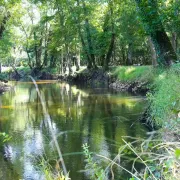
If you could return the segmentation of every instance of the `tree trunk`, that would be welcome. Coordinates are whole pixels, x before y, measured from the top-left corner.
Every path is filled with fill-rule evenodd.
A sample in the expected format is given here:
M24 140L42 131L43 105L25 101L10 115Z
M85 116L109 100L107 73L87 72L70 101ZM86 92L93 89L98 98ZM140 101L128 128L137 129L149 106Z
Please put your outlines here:
M177 57L175 52L167 35L164 29L160 31L156 31L152 34L151 35L152 40L155 47L158 58L158 62L161 66L165 66L167 67L171 66L172 62L177 60Z
M95 62L95 58L94 51L93 47L91 34L89 22L89 19L87 18L88 14L84 0L83 1L83 6L84 14L86 18L85 19L85 27L87 36L88 50L89 55L90 53L90 58L93 68L96 68L97 67ZM92 67L87 67L90 68Z
M115 41L115 35L113 32L112 35L110 45L105 59L104 66L104 70L108 70L109 66L110 59L111 59L114 47Z
M31 59L27 48L26 46L26 51L28 58L28 64L31 70L33 68L31 64Z
M135 0L138 6L139 10L142 20L145 25L145 29L147 33L151 36L151 39L154 45L158 59L158 64L161 66L169 67L172 63L172 62L177 60L177 58L176 54L168 37L163 26L161 19L159 15L158 8L157 0L146 1L140 0Z
M150 49L151 53L152 63L153 67L156 67L157 65L157 57L154 45L151 39L151 37L148 38L148 42Z
M40 40L40 43L35 42L35 47L34 48L35 52L36 66L38 68L42 67L41 66L41 60L42 46L41 48L42 42L42 37ZM34 40L37 41L36 34L34 31Z
M66 46L66 59L69 72L69 75L73 72L71 66L71 59L69 50L69 46L67 44Z
M111 59L112 56L115 43L115 36L114 27L113 12L113 1L110 1L109 4L110 10L111 26L111 39L107 54L106 53L106 57L103 65L104 66L104 70L108 70L109 68L109 63Z
M132 47L132 43L129 43L128 51L127 60L127 65L132 65L133 63L133 59L132 61L133 56L133 52L131 51L133 51Z
M0 73L2 73L2 66L0 61Z
M63 53L63 49L62 47L61 52L60 65L60 73L63 74L64 74L63 70L63 66L64 62L63 63L64 58Z
M125 65L126 63L126 54L124 46L122 45L121 49L122 57L122 62L123 60L122 64Z
M48 64L48 58L47 47L45 50L44 56L44 60L43 65L46 67Z
M7 15L4 16L1 24L0 25L0 39L2 39L3 33L5 30L7 21L8 21L10 17L10 13L8 11Z
M81 51L79 47L79 54L78 52L77 62L78 70L76 69L78 71L80 69L81 63L80 65L81 57Z
M53 55L51 55L50 63L50 67L53 68L57 67L56 66L56 62L57 58Z
M177 53L178 42L177 39L177 34L178 33L174 32L172 34L172 45L175 52Z

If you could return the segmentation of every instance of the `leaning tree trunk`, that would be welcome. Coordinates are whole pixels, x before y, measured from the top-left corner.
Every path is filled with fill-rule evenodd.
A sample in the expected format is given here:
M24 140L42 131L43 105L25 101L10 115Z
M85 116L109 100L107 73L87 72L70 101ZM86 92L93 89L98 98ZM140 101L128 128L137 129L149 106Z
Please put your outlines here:
M155 47L156 53L158 58L158 64L165 67L169 67L172 63L172 62L177 60L177 57L175 52L169 39L169 38L166 33L164 28L158 11L158 7L157 0L151 0L147 1L139 0L135 0L138 6L139 10L143 23L144 23L146 32L151 36L151 39Z
M156 31L152 34L151 33L151 38L155 47L158 58L158 63L162 66L167 66L165 67L171 66L172 62L177 60L177 57L175 52L167 35L164 29Z

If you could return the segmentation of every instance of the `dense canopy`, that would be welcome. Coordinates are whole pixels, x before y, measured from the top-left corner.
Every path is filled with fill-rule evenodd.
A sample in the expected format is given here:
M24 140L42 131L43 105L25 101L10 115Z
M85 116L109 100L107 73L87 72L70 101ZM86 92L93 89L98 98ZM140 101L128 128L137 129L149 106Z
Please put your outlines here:
M88 68L95 68L102 65L106 71L111 66L120 65L145 64L150 64L157 65L156 61L161 65L168 66L177 61L179 53L179 48L178 44L180 29L180 18L179 14L180 2L176 0L125 0L121 1L113 0L45 0L4 0L0 2L0 62L4 65L18 66L22 65L40 69L47 66L59 68L62 74L68 69L70 74L72 71L71 67L75 65L78 71L80 65L87 65Z

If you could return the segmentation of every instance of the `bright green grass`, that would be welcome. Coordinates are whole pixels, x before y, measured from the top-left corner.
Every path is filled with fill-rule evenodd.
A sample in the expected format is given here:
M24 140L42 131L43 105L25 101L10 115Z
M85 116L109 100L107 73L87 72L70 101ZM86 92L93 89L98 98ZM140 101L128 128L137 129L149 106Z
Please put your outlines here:
M180 70L180 63L176 64L175 64L169 69L160 69L156 68L156 69L151 66L127 66L111 67L110 69L110 73L115 77L122 82L132 82L136 81L143 82L147 82L150 86L151 90L148 94L147 96L149 100L150 104L150 113L152 122L161 127L163 127L173 131L177 131L180 126ZM179 132L177 133L180 133L180 129Z
M168 70L163 72L157 76L154 82L154 88L155 86L154 93L152 94L148 94L148 97L150 101L151 106L150 107L150 113L155 123L163 127L173 130L178 130L177 128L179 127L180 121L180 64L175 64L177 65L172 66L172 68Z
M114 76L119 80L123 82L127 82L142 81L153 81L154 77L154 73L155 73L153 68L151 67L153 66L117 66L119 67L114 67L110 68L110 71L112 74Z

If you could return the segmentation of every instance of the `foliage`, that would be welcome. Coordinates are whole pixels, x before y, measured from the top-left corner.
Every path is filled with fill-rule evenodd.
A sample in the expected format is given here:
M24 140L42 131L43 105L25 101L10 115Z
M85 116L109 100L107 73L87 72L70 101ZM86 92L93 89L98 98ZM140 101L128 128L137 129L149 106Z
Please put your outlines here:
M0 138L2 138L2 142L4 143L10 141L12 137L6 133L5 132L1 133L3 132L0 132Z
M90 152L89 151L89 146L87 144L83 144L83 149L87 164L86 162L86 169L88 169L88 171L91 171L91 176L90 174L91 179L104 180L108 179L107 178L105 173L103 169L94 161L92 157L92 153Z
M60 163L58 162L56 162L56 168L53 168L48 161L47 159L46 161L46 159L42 157L41 159L41 163L39 164L39 168L43 173L45 175L45 179L48 180L70 180L69 175L64 176L64 175L58 164Z
M174 180L178 180L180 178L179 167L180 147L180 143L178 142L160 142L162 141L151 137L155 135L153 131L150 135L148 139L142 139L130 137L123 137L123 141L124 141L125 145L119 148L119 152L116 157L112 160L100 155L99 156L107 161L107 168L111 165L117 166L120 170L121 169L126 172L131 176L130 180L157 180L161 179L170 180L172 177ZM130 171L131 170L125 168L123 162L123 158L127 153L127 152L134 155L134 159L132 163L132 170ZM90 159L90 163L86 163L93 169L94 173L96 172L96 168L93 168L94 164L97 165L96 161L92 160L91 156L86 158ZM137 169L137 164L141 164L142 168L141 169ZM115 177L113 171L111 168L111 172L113 175L112 179L115 179L116 175ZM100 176L98 176L94 179L96 179L100 178ZM129 144L126 140L131 141ZM155 133L158 134L158 132ZM87 144L86 147L87 149Z
M132 82L139 81L152 82L154 78L154 74L155 70L150 66L121 66L113 68L111 70L112 75L116 77L119 80L123 82Z
M166 71L157 76L155 83L155 93L153 94L148 94L148 98L150 101L151 108L150 111L152 118L155 122L155 123L168 129L177 132L179 132L178 127L179 129L180 116L179 118L180 106L180 98L179 94L180 84L180 65L176 64L168 71Z

